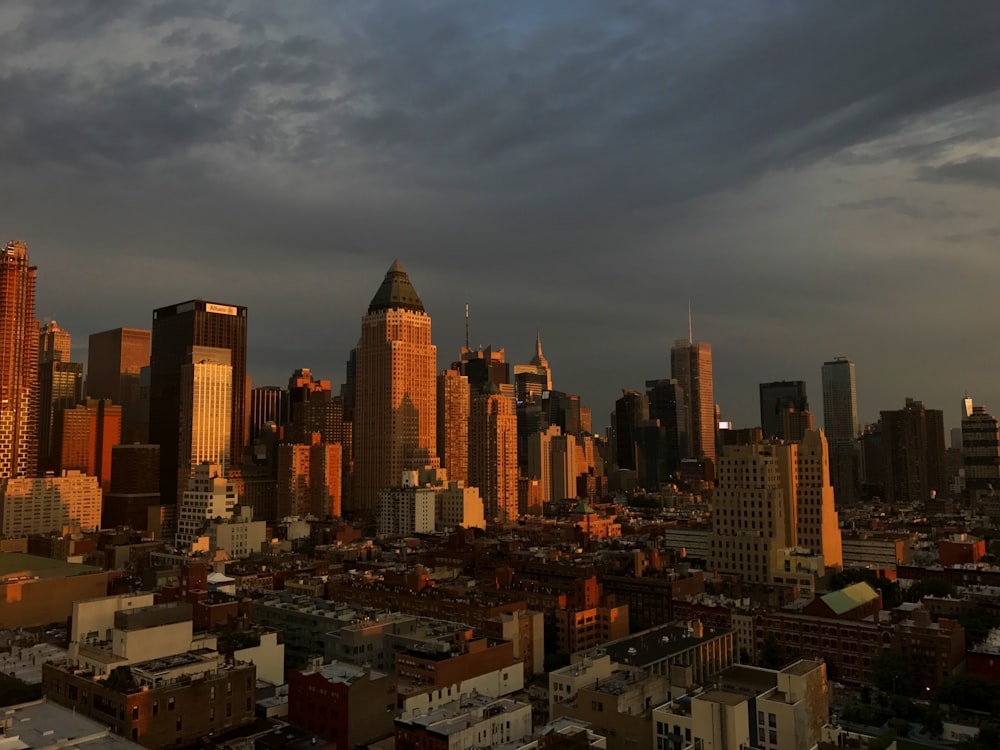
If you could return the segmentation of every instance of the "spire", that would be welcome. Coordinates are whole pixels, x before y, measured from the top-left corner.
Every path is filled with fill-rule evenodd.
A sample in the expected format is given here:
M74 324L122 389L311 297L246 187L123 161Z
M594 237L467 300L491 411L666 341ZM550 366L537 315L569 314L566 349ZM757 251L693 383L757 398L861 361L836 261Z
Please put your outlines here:
M388 270L382 283L372 299L368 309L369 314L375 312L398 308L408 309L419 312L425 312L422 301L411 283L405 270L397 258Z
M548 363L542 352L542 347L540 337L540 333L536 328L536 347L535 356L531 359L530 364L536 367L548 368Z

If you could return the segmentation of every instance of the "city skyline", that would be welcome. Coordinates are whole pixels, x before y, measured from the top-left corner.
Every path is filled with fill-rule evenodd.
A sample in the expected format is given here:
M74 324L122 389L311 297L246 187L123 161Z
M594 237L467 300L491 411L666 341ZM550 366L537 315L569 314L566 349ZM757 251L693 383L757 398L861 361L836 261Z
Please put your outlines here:
M464 305L471 303L472 345L506 347L511 363L527 362L539 328L560 389L580 395L603 428L619 390L668 376L670 343L685 332L687 300L693 302L695 337L713 345L716 397L725 420L754 424L758 383L802 379L818 394L821 362L844 355L858 365L859 419L866 423L907 395L944 411L947 426L958 426L962 394L998 410L1000 389L990 380L1000 354L973 342L990 340L989 316L979 312L998 270L992 207L1000 181L997 16L989 7L949 8L891 2L855 9L746 3L734 8L639 5L613 11L596 5L402 8L361 3L287 9L252 3L237 13L172 3L141 7L99 5L82 11L44 3L11 2L0 11L7 110L0 189L8 210L4 234L28 242L40 271L37 316L60 321L75 337L73 361L82 361L86 334L123 326L148 328L150 309L193 297L234 300L251 308L248 370L257 385L279 385L299 366L340 383L368 286L396 256L418 276L445 366L464 340Z

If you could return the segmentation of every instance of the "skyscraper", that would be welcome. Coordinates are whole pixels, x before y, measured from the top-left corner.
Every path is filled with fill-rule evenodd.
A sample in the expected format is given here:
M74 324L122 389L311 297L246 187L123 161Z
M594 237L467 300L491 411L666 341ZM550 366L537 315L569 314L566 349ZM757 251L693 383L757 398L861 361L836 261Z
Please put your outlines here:
M355 354L356 364L353 440L356 483L355 510L367 519L374 516L379 490L397 485L404 470L415 470L429 464L436 465L436 348L431 342L431 320L399 260L393 263L375 294L363 319L361 335Z
M796 380L794 381L777 381L766 383L761 383L759 387L761 428L764 439L772 438L787 439L784 428L786 410L791 407L797 412L808 412L808 402L806 394L806 385L804 381Z
M971 490L1000 489L1000 422L992 415L987 412L985 407L980 405L972 406L971 399L965 399L961 423L962 447L964 458L966 487Z
M824 414L824 428L828 442L832 445L839 443L853 441L858 435L858 424L855 367L853 363L844 357L838 357L833 360L825 362L822 367L823 404Z
M117 328L89 335L86 393L90 398L107 399L122 407L122 439L124 443L147 442L149 427L149 413L140 396L140 370L150 364L150 329Z
M907 398L903 410L881 411L882 437L886 455L886 499L893 504L904 503L927 502L933 492L942 492L947 489L943 419L943 411L926 409L921 401Z
M671 365L672 377L677 380L684 393L687 417L689 421L688 438L688 457L716 459L716 431L711 344L704 342L694 342L689 335L689 340L676 340L671 352Z
M446 469L449 480L468 482L469 444L469 420L471 401L469 378L453 368L444 371L438 376L437 387L437 452L442 466Z
M180 398L180 424L177 474L178 488L183 488L199 465L206 463L220 466L222 474L226 475L233 464L231 435L234 381L230 350L223 348L192 346L188 361L181 367Z
M38 359L39 325L34 316L34 303L36 268L30 265L27 248L24 242L9 242L0 255L0 478L31 477L36 473L38 456Z
M855 365L845 357L837 357L822 366L824 426L830 458L831 481L835 488L838 503L848 503L857 499L856 489L858 482L858 454L855 441L858 436L858 426Z
M533 398L540 399L543 393L552 390L552 378L548 360L543 356L540 333L536 333L535 354L528 365L515 365L514 371L515 393L517 401L526 401Z
M59 326L53 319L41 328L39 346L39 364L55 361L69 361L71 354L71 335L64 329Z
M198 300L191 301L154 310L150 364L150 414L149 437L151 443L160 445L162 496L164 504L176 503L187 486L187 481L178 482L179 470L190 471L190 454L181 452L182 424L192 416L182 412L182 395L183 369L192 363L192 347L205 347L228 350L231 370L230 418L226 461L238 464L245 443L246 421L246 356L247 308Z
M469 424L469 485L479 489L487 519L509 520L518 517L517 486L518 473L517 452L517 420L514 402L511 396L501 393L496 386L492 386L492 391L477 394L472 397Z

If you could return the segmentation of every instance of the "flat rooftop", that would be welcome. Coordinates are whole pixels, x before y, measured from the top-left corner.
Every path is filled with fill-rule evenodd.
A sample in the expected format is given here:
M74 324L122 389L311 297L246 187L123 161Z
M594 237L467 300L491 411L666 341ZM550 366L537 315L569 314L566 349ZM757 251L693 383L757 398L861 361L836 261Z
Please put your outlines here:
M747 695L721 689L713 689L705 692L698 696L698 700L703 700L729 706L737 706L747 701Z
M0 708L0 719L12 719L12 726L0 736L0 748L46 748L58 745L81 750L141 750L142 746L111 733L107 727L72 710L43 700Z
M46 557L16 552L0 552L0 583L15 579L30 578L48 579L104 572L100 568L88 565L71 563Z
M630 636L606 644L600 648L616 662L636 666L643 666L655 663L716 638L729 631L717 629L704 628L704 635L700 638L683 624L671 623L652 628Z
M820 666L821 662L809 659L801 659L785 667L780 671L798 676L804 676Z

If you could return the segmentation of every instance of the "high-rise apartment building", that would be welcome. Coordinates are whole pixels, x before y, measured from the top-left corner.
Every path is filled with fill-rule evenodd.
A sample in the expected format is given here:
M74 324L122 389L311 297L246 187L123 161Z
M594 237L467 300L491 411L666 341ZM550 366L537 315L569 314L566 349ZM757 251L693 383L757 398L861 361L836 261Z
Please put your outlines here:
M102 494L96 478L71 470L58 477L48 476L41 478L0 478L0 537L18 537L37 534L61 533L68 529L78 527L83 530L94 530L100 527L102 503Z
M469 379L458 370L453 368L439 373L437 381L437 454L450 479L464 483L468 481L469 449L469 421L471 402Z
M907 397L903 410L881 411L881 429L886 461L885 465L886 499L891 504L923 502L930 500L933 493L944 492L947 488L943 418L943 411L926 409L922 402Z
M687 417L689 421L688 438L688 457L716 459L716 428L711 345L705 342L695 342L689 336L689 340L676 340L671 351L671 371L684 393Z
M709 542L709 566L720 573L740 576L748 582L768 583L778 572L779 550L807 546L814 555L823 555L823 565L842 566L841 542L832 489L829 478L826 441L821 431L811 431L799 443L759 443L729 446L718 461L715 492L713 496L713 526Z
M187 485L178 508L177 532L176 539L178 546L190 546L197 538L206 521L217 518L227 519L232 517L233 510L238 503L237 493L234 484L224 476L221 465L205 462L196 467L187 481Z
M319 442L319 433L314 433L315 442L311 444L281 444L278 449L278 483L277 500L279 517L300 516L311 516L322 519L341 515L342 491L341 465L342 449L341 444L326 444Z
M145 443L148 437L149 425L148 405L141 400L140 370L150 365L150 349L151 333L149 329L117 328L89 335L86 393L90 398L107 399L122 407L122 438L125 443Z
M33 477L37 471L38 451L38 359L39 325L34 316L34 307L36 268L30 265L27 248L24 242L9 242L0 254L0 478Z
M355 510L362 517L373 518L380 489L395 486L404 470L413 470L436 463L436 348L431 342L431 319L398 259L392 264L363 317L361 336L356 351L355 399L353 420L354 462L357 492L354 498Z
M527 477L539 481L539 492L536 499L543 504L555 499L559 499L557 490L553 487L552 464L552 440L562 434L560 428L556 425L550 425L545 429L532 433L527 440Z
M518 518L517 486L518 472L517 447L517 419L514 402L511 396L501 393L494 386L493 391L473 395L470 409L469 432L469 485L478 488L484 505L486 518L507 520Z
M66 470L77 470L89 475L98 477L102 491L110 491L112 467L112 448L120 444L121 432L122 408L108 400L87 399L84 403L57 411L53 433L53 453L52 468L59 474Z
M777 381L766 383L761 383L759 387L761 428L764 439L774 438L783 439L788 439L785 433L785 411L790 407L796 412L808 412L808 404L805 381L798 380L794 381Z
M192 347L205 347L228 350L231 388L229 414L228 446L226 450L226 462L239 463L246 440L246 356L247 308L198 300L190 301L154 310L151 344L149 401L150 407L149 442L160 446L162 496L165 503L175 503L186 485L186 480L179 480L183 472L190 472L190 454L182 452L182 427L192 417L182 410L182 383L187 382L184 373L191 374L187 367L192 364Z
M39 446L39 467L43 470L54 470L55 453L59 449L55 442L54 429L59 412L74 406L82 400L83 388L83 364L80 363L50 359L39 364L39 417L38 424Z
M961 423L962 447L964 458L966 487L970 490L1000 489L1000 422L982 406L973 406L964 411Z

